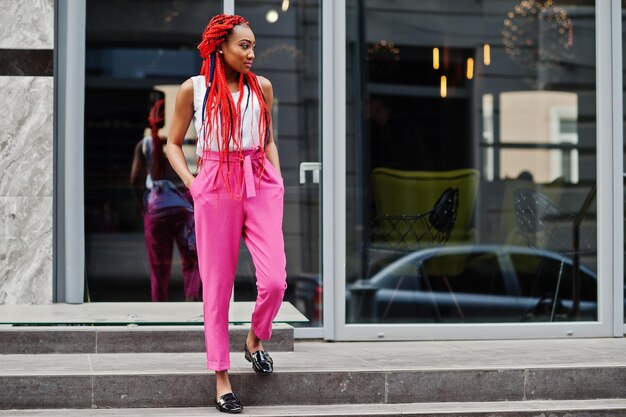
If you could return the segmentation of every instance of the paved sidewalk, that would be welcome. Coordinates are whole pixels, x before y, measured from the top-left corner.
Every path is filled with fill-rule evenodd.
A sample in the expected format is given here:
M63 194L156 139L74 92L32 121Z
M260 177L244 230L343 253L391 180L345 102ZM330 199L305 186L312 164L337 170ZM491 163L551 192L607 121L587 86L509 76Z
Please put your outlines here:
M271 376L260 376L254 373L241 352L231 353L233 390L240 393L250 415L328 415L324 410L333 410L333 415L420 415L444 406L441 416L460 416L464 407L488 407L485 415L515 415L501 407L522 407L530 414L537 410L556 412L555 416L568 415L572 410L596 408L596 412L587 415L626 415L626 339L621 338L593 339L500 340L494 341L346 342L296 341L293 352L272 352L276 372ZM108 353L104 354L32 354L0 355L0 407L9 408L39 407L50 410L12 411L18 415L103 415L192 415L213 413L214 377L205 367L205 353ZM74 414L63 412L62 408L81 408ZM133 408L132 413L123 414L122 410ZM340 409L344 405L352 405L357 408ZM453 402L462 404L455 410ZM13 414L0 411L0 416ZM567 408L558 410L559 403ZM159 410L150 414L146 409Z
M578 415L588 416L591 411L601 409L608 416L625 416L626 400L616 400L556 401L495 402L473 403L435 403L351 405L246 407L242 416L254 417L309 416L356 416L393 415L450 416L478 414L486 413L492 416L519 412L544 417L561 415L561 411L571 417ZM137 417L167 417L171 416L188 417L225 416L214 408L204 407L200 408L166 408L120 409L87 409L73 410L69 409L53 410L16 410L0 411L0 417L16 416L23 417ZM544 410L550 410L549 414L545 414Z
M295 342L294 352L271 352L277 372L325 371L420 370L482 369L596 367L626 367L626 338L603 338L599 339L565 339L476 341L392 342ZM142 354L120 353L116 354L56 354L0 355L0 376L23 375L49 375L104 374L118 372L126 374L141 374L163 372L205 373L205 353L146 353ZM231 352L231 372L252 372L242 352Z

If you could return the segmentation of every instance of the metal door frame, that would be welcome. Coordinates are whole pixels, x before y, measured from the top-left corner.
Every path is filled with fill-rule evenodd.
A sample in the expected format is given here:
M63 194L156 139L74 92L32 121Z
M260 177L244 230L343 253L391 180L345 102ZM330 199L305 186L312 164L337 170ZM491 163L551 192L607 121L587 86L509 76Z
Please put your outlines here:
M324 205L324 265L325 311L333 315L332 320L327 314L324 326L324 337L328 340L390 340L509 339L537 338L623 336L624 331L623 308L623 233L622 129L621 1L617 0L596 0L596 72L597 158L598 266L599 285L598 294L598 322L540 323L430 324L346 324L346 171L346 0L328 1L324 2L324 35L331 38L323 40L324 118L324 201L330 201L331 208Z
M572 330L574 337L609 336L622 337L625 331L623 306L624 268L623 164L622 63L622 6L619 0L596 0L597 159L599 264L598 273L600 277L598 322L443 325L349 325L345 323L346 198L346 0L321 0L322 16L322 245L324 300L324 328L296 329L296 337L323 337L328 340L366 340L383 338L400 340L441 339L565 337ZM83 144L85 24L86 0L60 0L56 6L55 85L55 201L54 222L55 302L82 303L85 264L84 243L84 193ZM234 13L236 0L223 0L223 12Z

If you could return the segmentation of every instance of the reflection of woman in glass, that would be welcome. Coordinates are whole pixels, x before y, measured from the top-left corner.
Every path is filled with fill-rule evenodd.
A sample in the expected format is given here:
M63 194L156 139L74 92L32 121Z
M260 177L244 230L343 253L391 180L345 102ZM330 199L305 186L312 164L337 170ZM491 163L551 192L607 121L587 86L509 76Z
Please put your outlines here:
M168 301L172 263L173 245L176 242L181 258L184 286L185 301L195 301L199 299L200 281L195 240L193 206L188 192L168 162L163 151L164 140L158 136L158 129L164 125L164 99L158 99L152 107L148 119L153 135L147 136L136 145L131 171L131 187L143 212L145 238L150 270L152 301ZM144 182L147 189L146 194L142 193Z
M273 360L263 349L260 341L270 339L273 320L279 310L286 287L286 265L282 228L284 185L280 171L278 153L272 134L271 114L273 98L272 84L266 79L250 72L254 57L255 37L246 20L239 16L217 15L207 25L198 48L204 61L199 75L184 82L179 91L168 143L170 163L191 191L195 206L195 219L200 271L202 280L207 358L207 368L216 371L217 408L222 412L240 413L243 408L238 398L232 391L227 372L230 367L229 353L228 310L237 266L240 240L242 235L254 261L258 294L244 350L245 356L257 373L272 373ZM186 130L192 118L198 133L197 152L200 158L200 170L195 180L188 168L181 148Z

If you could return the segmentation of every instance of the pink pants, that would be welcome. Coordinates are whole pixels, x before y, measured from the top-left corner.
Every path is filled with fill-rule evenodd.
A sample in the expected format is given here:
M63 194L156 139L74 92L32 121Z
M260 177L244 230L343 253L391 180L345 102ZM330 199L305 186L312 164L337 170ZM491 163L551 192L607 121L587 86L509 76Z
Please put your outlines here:
M257 299L251 322L251 327L255 335L265 341L271 337L272 323L281 305L286 287L286 263L282 231L284 187L282 178L266 158L263 166L260 152L245 151L242 157L237 151L229 154L229 162L223 162L222 169L218 174L219 156L216 152L205 152L199 174L192 184L190 191L193 198L199 268L203 287L204 324L207 355L207 368L218 371L230 369L228 321L229 306L238 260L240 242L242 236L251 254L256 270ZM230 184L230 190L226 189L226 183ZM230 167L230 175L225 174Z

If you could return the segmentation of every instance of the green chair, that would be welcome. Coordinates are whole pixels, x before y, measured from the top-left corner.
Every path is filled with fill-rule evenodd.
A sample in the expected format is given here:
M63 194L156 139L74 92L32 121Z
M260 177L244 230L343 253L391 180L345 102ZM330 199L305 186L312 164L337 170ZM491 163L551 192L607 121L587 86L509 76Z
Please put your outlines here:
M447 171L405 171L388 168L377 168L372 171L373 190L376 214L370 226L370 231L364 245L365 249L366 276L371 276L382 268L403 255L428 248L439 247L451 243L457 245L474 244L474 234L472 220L479 181L479 171L472 169L462 169ZM420 282L432 292L434 277L439 277L455 301L455 289L451 286L449 277L459 276L468 266L469 254L460 253L442 258L434 258L421 265L417 272ZM443 315L434 295L432 300L436 321L442 321ZM456 310L460 319L464 321L464 314L460 305L456 302Z
M373 188L375 205L377 214L389 214L396 215L424 213L431 209L444 190L451 188L459 189L459 207L456 222L449 241L457 243L468 243L473 241L472 219L479 179L479 171L470 168L447 171L406 171L387 168L375 168L373 172Z
M439 197L431 209L423 213L407 214L379 214L372 220L370 230L371 241L376 243L379 247L400 251L409 251L421 248L424 244L443 245L449 240L455 225L459 202L459 192L457 188L447 188Z
M472 226L472 219L480 173L474 169L462 169L447 171L406 171L381 167L373 170L372 175L376 216L371 226L370 238L366 243L369 260L368 276L373 265L377 269L400 255L427 247L438 246L448 243L461 244L469 244L474 242L474 234ZM440 198L448 189L457 190L458 207L455 214L454 226L444 241L437 241L437 235L433 235L424 230L424 222L397 224L388 221L381 223L380 218L423 218L423 215L431 212ZM433 263L428 272L440 274L446 273L452 275L462 265L437 265ZM397 242L389 242L389 235L398 237Z

